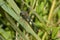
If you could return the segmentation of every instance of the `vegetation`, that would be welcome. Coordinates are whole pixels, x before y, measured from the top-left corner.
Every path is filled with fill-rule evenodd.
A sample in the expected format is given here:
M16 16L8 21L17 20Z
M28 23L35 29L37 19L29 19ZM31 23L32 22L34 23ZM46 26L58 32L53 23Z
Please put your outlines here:
M0 40L60 40L60 36L59 31L60 33L59 29L60 31L60 0L0 0Z

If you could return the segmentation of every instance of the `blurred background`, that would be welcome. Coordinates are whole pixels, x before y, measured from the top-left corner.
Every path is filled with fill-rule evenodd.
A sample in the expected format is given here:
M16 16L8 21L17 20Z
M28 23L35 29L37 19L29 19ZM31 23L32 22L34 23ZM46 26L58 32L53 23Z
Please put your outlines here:
M0 0L0 40L60 40L60 0Z

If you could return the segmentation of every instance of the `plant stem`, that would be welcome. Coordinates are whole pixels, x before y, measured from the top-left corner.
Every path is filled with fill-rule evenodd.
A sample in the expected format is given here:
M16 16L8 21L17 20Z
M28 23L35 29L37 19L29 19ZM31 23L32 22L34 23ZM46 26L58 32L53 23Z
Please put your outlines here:
M49 13L48 20L47 27L48 25L51 21L53 15L53 11L55 6L56 0L53 0L51 8Z

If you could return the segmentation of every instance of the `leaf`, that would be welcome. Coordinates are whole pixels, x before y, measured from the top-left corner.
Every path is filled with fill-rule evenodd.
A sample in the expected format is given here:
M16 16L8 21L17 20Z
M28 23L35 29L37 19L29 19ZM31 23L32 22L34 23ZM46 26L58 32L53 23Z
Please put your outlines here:
M15 0L7 0L7 1L9 4L14 10L17 14L20 14L20 10L21 11L18 7L14 1Z
M7 6L7 4L5 4L1 6L6 12L13 17L17 22L22 25L23 28L28 32L33 35L37 40L42 40L39 38L39 36L36 35L36 33L31 28L26 21L24 21L20 16L17 15L9 6ZM5 1L2 1L2 3ZM0 1L1 2L1 1ZM0 3L1 4L1 3Z
M0 29L0 34L7 40L9 40L10 35L7 33L9 32L7 32L1 28Z
M53 27L52 30L52 39L55 39L58 31L59 29L59 27Z

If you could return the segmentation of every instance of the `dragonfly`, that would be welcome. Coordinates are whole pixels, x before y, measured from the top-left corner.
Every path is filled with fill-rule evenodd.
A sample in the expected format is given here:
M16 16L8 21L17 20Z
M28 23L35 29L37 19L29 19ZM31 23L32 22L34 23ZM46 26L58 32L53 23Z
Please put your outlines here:
M33 29L36 33L38 32L38 28L36 28L36 26L34 22L35 18L35 15L33 14L32 13L30 17L29 14L29 13L25 11L21 11L20 16L22 16L23 19L28 22L28 23Z
M33 25L34 23L33 22L34 17L33 16L35 15L33 15L29 16L29 13L25 11L21 11L20 16L22 16L23 19L29 23L27 24ZM32 18L32 17L33 17L33 18Z

